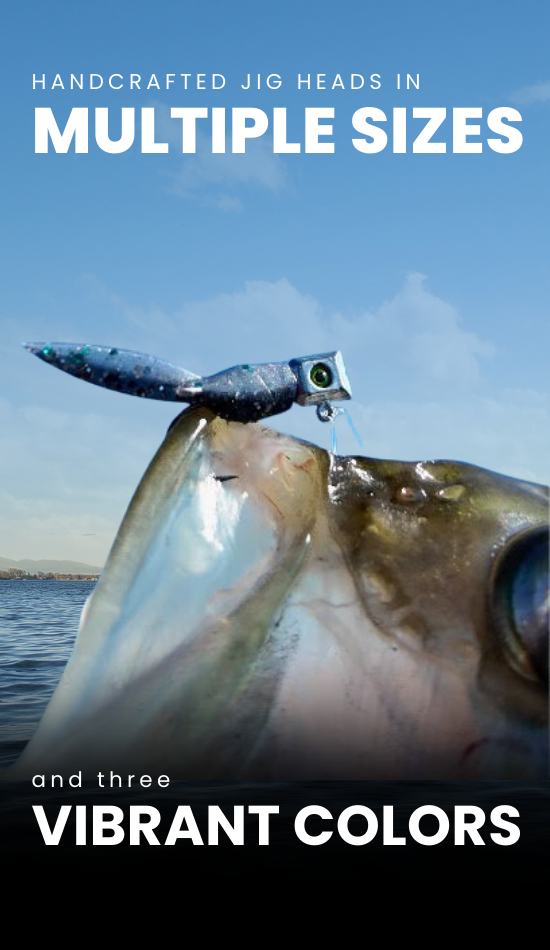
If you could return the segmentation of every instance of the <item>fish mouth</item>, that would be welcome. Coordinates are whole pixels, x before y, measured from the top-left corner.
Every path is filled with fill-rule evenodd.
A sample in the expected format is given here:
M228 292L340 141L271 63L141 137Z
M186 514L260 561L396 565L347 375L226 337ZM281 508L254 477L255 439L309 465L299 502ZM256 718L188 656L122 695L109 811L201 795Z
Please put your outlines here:
M180 779L429 779L525 777L539 776L547 727L541 690L498 662L486 641L485 587L495 539L542 515L529 495L526 514L518 516L516 495L498 510L486 500L486 478L502 478L458 463L403 463L338 457L259 425L227 422L202 409L190 409L179 416L136 490L96 589L85 607L74 652L35 736L12 771L13 779L47 771L80 770L94 778L98 771L161 773ZM502 748L525 748L522 756L485 756L483 738L489 732L503 736ZM512 683L510 705L503 704L498 682Z

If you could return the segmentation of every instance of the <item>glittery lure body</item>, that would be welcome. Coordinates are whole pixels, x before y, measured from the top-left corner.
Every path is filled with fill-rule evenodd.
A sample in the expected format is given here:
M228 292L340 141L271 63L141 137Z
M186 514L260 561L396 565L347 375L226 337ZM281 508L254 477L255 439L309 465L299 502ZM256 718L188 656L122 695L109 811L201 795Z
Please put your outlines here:
M106 388L139 397L186 403L211 409L216 415L232 421L251 422L287 411L295 402L301 405L324 405L330 400L351 399L351 390L341 354L334 352L293 359L287 362L237 365L210 376L201 377L164 360L128 350L102 346L58 343L23 343L26 349L46 362L76 377Z

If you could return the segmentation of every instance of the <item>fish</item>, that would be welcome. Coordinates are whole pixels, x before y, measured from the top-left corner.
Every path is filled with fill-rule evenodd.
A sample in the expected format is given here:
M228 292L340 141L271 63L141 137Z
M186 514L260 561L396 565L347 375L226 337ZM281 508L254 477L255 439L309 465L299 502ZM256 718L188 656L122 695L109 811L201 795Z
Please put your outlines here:
M13 780L44 773L165 774L179 780L476 780L545 778L548 772L548 488L454 461L409 462L337 455L257 423L228 421L202 406L188 408L174 422L135 492L98 583L84 608L74 651L33 738L10 773Z

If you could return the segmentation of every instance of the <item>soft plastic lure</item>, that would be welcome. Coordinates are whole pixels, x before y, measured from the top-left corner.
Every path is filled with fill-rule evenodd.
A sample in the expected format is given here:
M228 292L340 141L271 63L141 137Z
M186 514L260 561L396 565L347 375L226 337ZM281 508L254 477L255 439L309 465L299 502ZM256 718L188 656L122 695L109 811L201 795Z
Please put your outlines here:
M317 413L321 421L332 421L334 414L329 400L346 400L351 398L351 390L341 354L337 352L312 355L283 362L235 366L210 376L201 377L164 360L139 353L105 346L58 343L22 343L26 349L46 362L74 376L105 388L140 397L205 406L223 418L243 422L255 421L287 411L294 403L304 406L317 405Z

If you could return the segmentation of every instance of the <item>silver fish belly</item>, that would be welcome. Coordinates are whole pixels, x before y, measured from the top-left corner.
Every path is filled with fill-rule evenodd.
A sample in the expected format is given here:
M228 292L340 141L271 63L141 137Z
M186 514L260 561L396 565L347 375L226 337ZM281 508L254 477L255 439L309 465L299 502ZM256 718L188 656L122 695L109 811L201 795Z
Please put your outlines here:
M544 638L540 627L545 595L539 584L547 527L547 490L453 461L413 463L339 457L261 426L226 422L202 407L185 412L170 431L136 491L98 585L85 608L74 652L38 729L10 777L80 769L92 778L100 771L162 774L181 779L477 779L545 777L547 768L548 704ZM515 564L516 541L529 551Z

